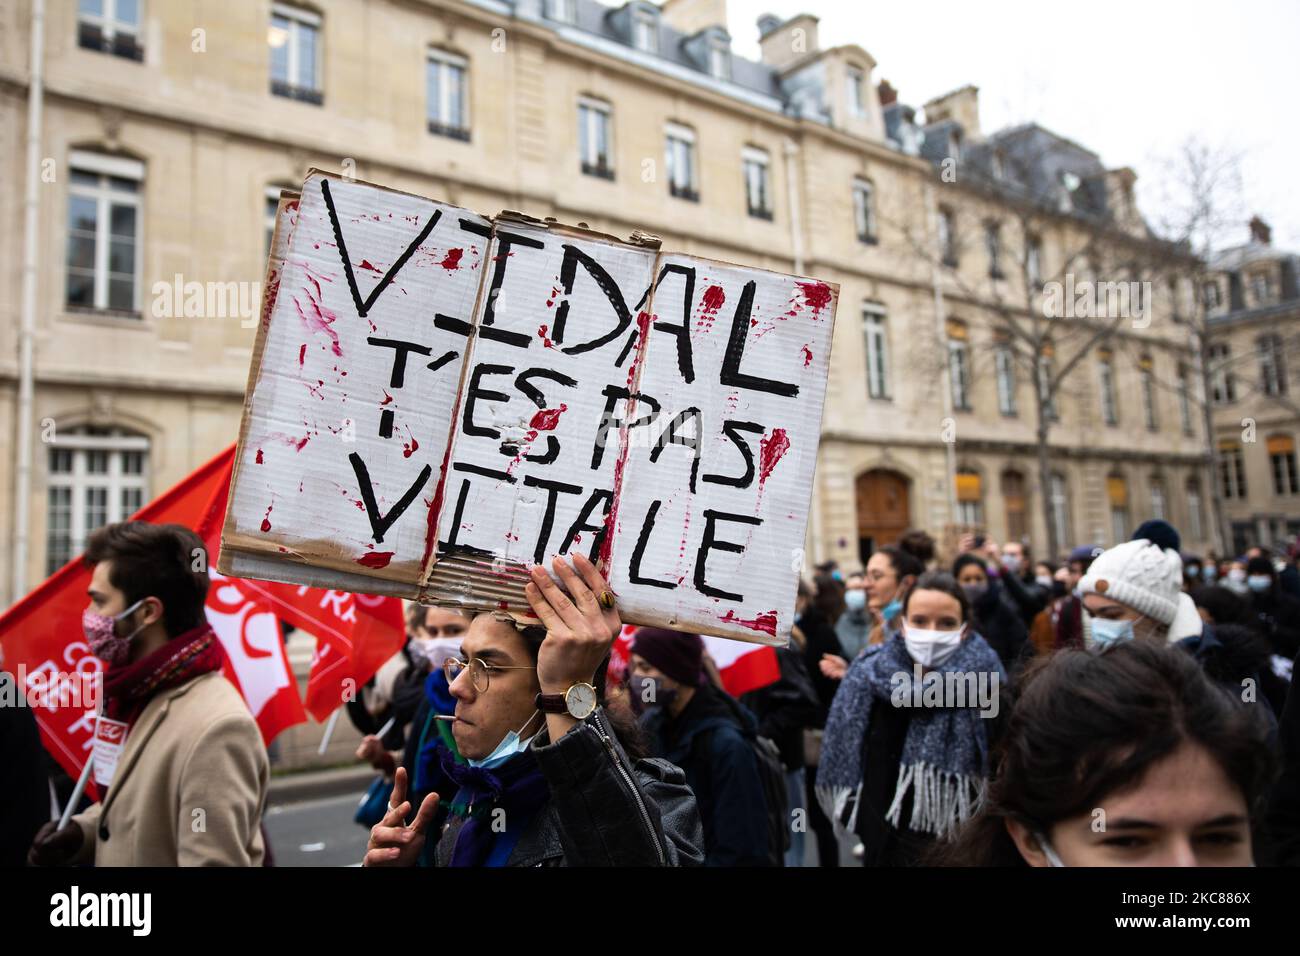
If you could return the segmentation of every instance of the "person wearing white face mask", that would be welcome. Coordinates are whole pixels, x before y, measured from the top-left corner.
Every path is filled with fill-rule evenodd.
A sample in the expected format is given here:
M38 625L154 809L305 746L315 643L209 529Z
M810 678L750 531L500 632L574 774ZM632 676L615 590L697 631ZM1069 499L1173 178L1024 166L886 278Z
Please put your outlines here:
M998 694L1007 676L994 650L972 628L968 598L949 574L930 572L923 574L902 598L901 632L881 645L873 645L850 665L834 701L823 741L817 785L819 803L841 832L855 832L862 841L864 866L914 865L938 837L948 833L973 814L989 770L989 753L998 733Z

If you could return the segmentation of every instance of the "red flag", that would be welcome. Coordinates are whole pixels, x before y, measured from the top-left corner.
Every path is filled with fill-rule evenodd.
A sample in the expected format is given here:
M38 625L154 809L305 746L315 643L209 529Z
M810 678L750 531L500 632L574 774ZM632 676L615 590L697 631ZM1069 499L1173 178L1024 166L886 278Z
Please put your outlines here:
M347 699L355 699L359 688L374 675L381 665L400 650L406 639L401 602L395 598L305 587L297 585L244 580L240 586L253 593L285 621L316 636L318 641L308 682L305 703L307 711L322 722Z

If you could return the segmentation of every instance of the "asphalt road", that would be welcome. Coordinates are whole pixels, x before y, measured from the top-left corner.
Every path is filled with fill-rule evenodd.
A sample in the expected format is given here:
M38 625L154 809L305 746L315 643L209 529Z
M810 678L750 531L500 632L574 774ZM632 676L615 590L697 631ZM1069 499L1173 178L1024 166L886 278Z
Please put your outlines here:
M352 820L362 793L358 792L337 796L318 798L269 807L265 813L264 820L277 866L346 866L359 865L364 855L369 831Z

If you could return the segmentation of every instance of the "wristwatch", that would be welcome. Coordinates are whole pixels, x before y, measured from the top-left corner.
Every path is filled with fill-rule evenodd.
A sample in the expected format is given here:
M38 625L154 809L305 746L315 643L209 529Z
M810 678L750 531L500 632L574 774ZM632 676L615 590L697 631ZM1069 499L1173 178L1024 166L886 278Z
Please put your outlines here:
M575 719L582 720L590 716L596 710L597 704L596 689L591 683L579 682L569 687L564 694L538 694L535 699L535 706L544 713L568 714Z

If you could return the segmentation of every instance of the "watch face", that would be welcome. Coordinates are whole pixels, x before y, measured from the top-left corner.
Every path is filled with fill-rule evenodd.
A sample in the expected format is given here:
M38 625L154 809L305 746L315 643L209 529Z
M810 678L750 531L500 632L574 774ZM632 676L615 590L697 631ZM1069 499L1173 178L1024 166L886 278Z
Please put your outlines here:
M586 684L576 684L570 688L566 695L566 704L570 715L578 719L582 719L588 716L596 709L596 694L593 686Z

